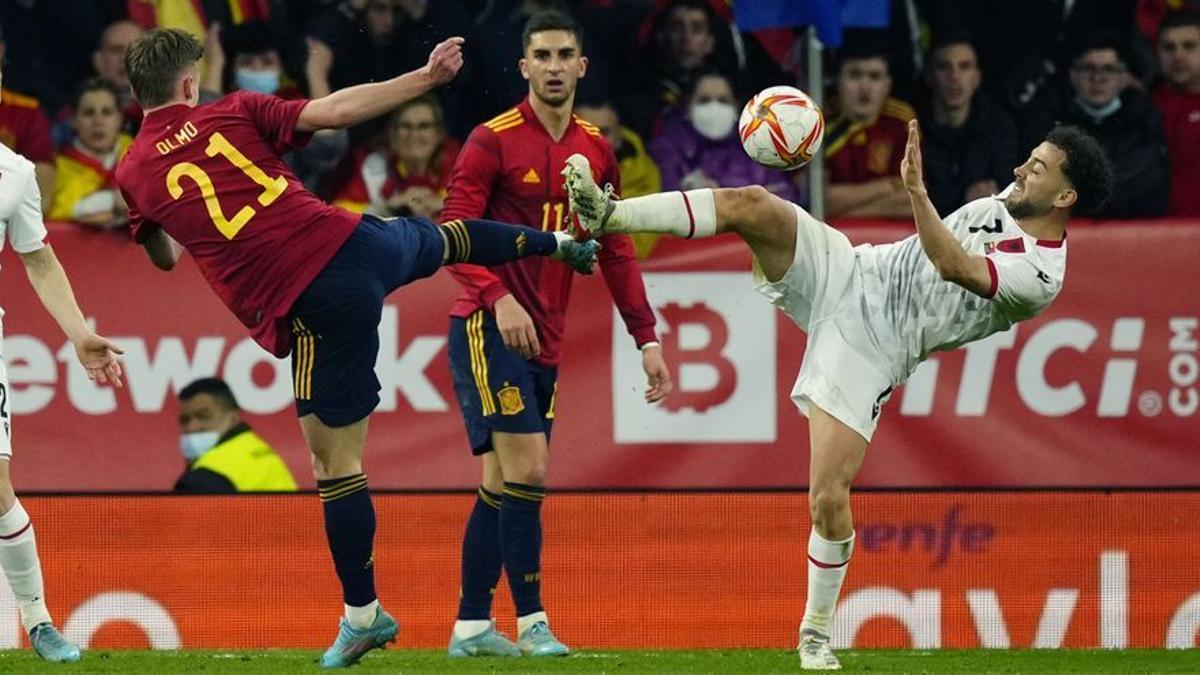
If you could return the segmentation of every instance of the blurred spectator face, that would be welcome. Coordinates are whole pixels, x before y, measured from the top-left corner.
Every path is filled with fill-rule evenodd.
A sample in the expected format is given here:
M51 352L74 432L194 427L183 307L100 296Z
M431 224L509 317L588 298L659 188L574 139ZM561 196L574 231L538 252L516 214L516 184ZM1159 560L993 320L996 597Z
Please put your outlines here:
M951 109L961 109L968 106L981 81L981 76L975 52L972 46L966 43L953 43L941 48L934 54L931 65L931 86L937 102L944 107Z
M1165 29L1160 33L1157 48L1159 58L1166 78L1174 85L1185 91L1194 92L1200 91L1200 26L1181 26Z
M77 102L72 125L81 143L89 150L97 154L108 154L116 145L123 119L119 104L112 92L101 89L84 92Z
M98 76L117 86L119 90L123 91L129 87L128 78L124 68L124 58L128 45L142 35L143 31L138 25L130 21L118 21L108 26L102 34L99 46L93 54L93 66Z
M1070 79L1077 98L1091 107L1101 107L1109 104L1119 95L1126 69L1114 49L1097 49L1087 51L1078 57L1071 66Z
M561 106L573 99L578 80L586 74L587 59L581 55L577 38L572 32L561 30L546 30L531 34L530 42L519 64L522 75L529 82L533 95L543 102L555 107Z
M699 67L712 52L715 45L715 39L706 13L698 9L686 7L677 7L671 10L664 25L664 42L673 63L682 69L689 70Z
M189 461L194 460L217 445L220 437L235 427L241 420L238 410L227 406L215 397L207 393L198 393L180 404L179 422L181 434L180 449Z
M697 82L690 103L688 116L696 130L705 137L711 140L722 140L732 133L738 117L732 86L726 78L718 75L706 75Z
M609 103L596 106L581 106L576 109L576 113L581 118L597 127L615 151L620 149L623 143L621 135L619 116Z
M396 27L395 0L368 0L365 7L364 12L368 35L374 42L384 42L391 36Z
M274 94L279 88L282 75L282 61L277 51L272 49L267 51L253 54L247 53L238 54L234 59L235 77L236 88L266 94Z
M1031 153L1025 163L1015 168L1013 172L1015 179L1013 189L1004 201L1009 214L1018 219L1041 215L1050 211L1053 207L1055 201L1064 190L1072 189L1068 180L1062 169L1066 156L1065 152L1056 146L1047 142L1041 142Z
M391 147L400 160L410 167L430 165L444 138L444 133L436 111L432 106L424 103L418 103L407 107L394 116L391 131Z
M882 56L865 59L854 59L846 61L839 70L838 91L841 114L856 121L867 121L875 118L881 110L889 94L892 82L886 61Z

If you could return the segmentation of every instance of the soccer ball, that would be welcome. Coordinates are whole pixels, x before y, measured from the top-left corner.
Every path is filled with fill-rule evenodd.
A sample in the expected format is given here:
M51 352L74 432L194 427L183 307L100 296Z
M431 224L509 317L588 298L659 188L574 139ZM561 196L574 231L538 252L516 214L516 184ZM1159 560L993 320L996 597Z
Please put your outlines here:
M823 139L824 121L821 111L809 96L799 89L787 86L773 86L763 90L749 100L741 113L739 124L739 135L745 151L755 161L773 169L790 170L799 168L811 160L820 147Z

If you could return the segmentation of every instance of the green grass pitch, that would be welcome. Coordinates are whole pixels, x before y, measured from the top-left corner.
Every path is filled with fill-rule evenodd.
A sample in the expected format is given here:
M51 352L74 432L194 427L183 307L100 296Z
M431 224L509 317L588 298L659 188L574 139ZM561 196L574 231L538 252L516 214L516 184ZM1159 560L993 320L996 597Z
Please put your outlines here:
M441 651L393 650L372 653L350 672L433 673L801 673L796 655L789 651L757 650L729 651L581 651L562 659L447 659ZM1200 650L1128 650L1124 651L1068 650L1009 651L999 650L861 650L838 652L845 672L905 673L1200 673ZM80 663L60 665L45 664L28 651L0 651L0 673L287 673L318 672L316 651L88 651Z

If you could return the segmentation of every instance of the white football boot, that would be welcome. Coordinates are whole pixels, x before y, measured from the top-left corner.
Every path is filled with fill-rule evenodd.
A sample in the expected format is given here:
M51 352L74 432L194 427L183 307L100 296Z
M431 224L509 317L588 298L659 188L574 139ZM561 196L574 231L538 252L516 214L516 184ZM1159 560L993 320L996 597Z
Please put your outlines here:
M829 644L829 638L811 629L803 629L801 634L798 652L803 670L841 670L841 664L833 652Z

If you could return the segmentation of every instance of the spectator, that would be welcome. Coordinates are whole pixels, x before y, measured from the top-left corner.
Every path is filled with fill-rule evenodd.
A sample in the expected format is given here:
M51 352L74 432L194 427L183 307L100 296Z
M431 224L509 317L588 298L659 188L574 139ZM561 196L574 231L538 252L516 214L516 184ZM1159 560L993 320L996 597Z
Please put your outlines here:
M662 178L657 165L646 149L642 139L635 131L621 125L619 115L613 106L606 101L592 104L582 104L576 107L577 116L597 127L612 146L619 163L622 198L630 198L660 192L662 188ZM641 260L651 253L659 236L653 233L636 233L631 235L637 255Z
M48 212L54 192L55 171L54 162L54 150L50 135L49 122L37 99L10 91L0 86L0 142L34 163L36 180L42 197L43 210ZM6 47L2 33L0 33L0 63L4 62Z
M1165 79L1154 92L1155 101L1163 117L1170 160L1170 189L1169 214L1179 216L1200 217L1200 11L1167 13L1160 25L1157 42L1157 50Z
M361 158L351 179L338 194L335 204L359 213L366 212L380 216L418 216L436 222L441 211L449 176L461 146L456 140L447 137L440 107L435 97L428 95L403 103L390 117L387 148L370 153Z
M600 102L592 104L582 104L576 107L576 115L597 127L612 146L619 162L623 198L630 198L662 191L662 179L657 165L647 151L641 137L634 131L622 125L619 115L615 108L609 102Z
M263 23L247 23L227 28L215 23L206 32L204 76L201 82L201 101L211 100L231 91L246 90L288 99L303 98L304 94L286 74L280 50L270 29ZM349 146L349 135L345 129L327 129L316 132L308 144L286 154L283 158L306 188L315 192L326 175L341 161ZM306 65L311 97L316 98L329 94L331 90L328 78L333 56L325 44L309 39L310 52Z
M865 38L858 41L845 43L840 58L837 82L837 116L828 124L824 141L828 178L826 193L826 211L828 216L911 218L910 198L899 180L899 167L907 138L907 124L914 116L914 111L908 104L889 97L892 82L881 42Z
M287 466L276 452L242 420L236 399L227 384L221 379L211 377L195 380L179 392L180 449L188 466L173 488L176 493L290 492L297 490L297 485Z
M124 55L129 44L142 35L143 31L136 23L126 20L121 20L109 24L101 34L100 41L92 56L92 64L97 76L113 85L119 97L119 108L124 118L122 130L131 134L135 133L140 125L142 116L140 108L133 98L124 66Z
M975 49L965 36L949 37L931 49L925 74L929 95L920 107L926 180L930 199L940 213L945 214L972 200L997 193L1012 180L1013 167L1017 166L1017 135L1014 121L1007 113L992 103L985 93L980 91L981 73Z
M650 153L660 168L663 190L685 190L703 188L737 187L758 184L786 199L795 199L795 187L784 173L766 168L750 159L743 149L736 133L736 124L739 113L731 81L724 75L710 71L697 78L687 98L685 113L670 116L663 124L663 131L650 143Z
M629 80L623 88L626 95L620 103L622 115L628 125L644 137L651 137L656 130L662 114L680 102L700 74L713 70L735 72L730 29L706 0L671 0L655 19L651 31L649 44L637 53L628 70Z
M75 139L59 153L56 159L56 183L49 217L54 220L69 221L106 229L126 224L126 207L115 184L114 169L132 141L131 137L121 132L123 119L118 94L114 86L106 80L94 77L83 85L73 105L74 114L71 120Z
M1070 82L1072 99L1059 118L1060 122L1079 126L1098 140L1113 164L1115 182L1110 200L1097 212L1080 214L1106 218L1136 218L1161 215L1167 211L1169 195L1169 169L1166 142L1161 116L1148 96L1137 87L1121 85L1127 82L1128 64L1124 39L1118 34L1110 31L1094 30L1075 44L1070 51Z

